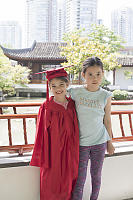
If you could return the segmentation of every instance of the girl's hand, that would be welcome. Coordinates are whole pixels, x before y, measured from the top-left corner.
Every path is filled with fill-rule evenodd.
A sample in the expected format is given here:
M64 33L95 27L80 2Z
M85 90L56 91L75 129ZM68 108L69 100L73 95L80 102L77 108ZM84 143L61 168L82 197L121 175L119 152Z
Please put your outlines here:
M108 141L107 144L107 151L109 155L113 155L115 151L115 149L112 143L112 141Z

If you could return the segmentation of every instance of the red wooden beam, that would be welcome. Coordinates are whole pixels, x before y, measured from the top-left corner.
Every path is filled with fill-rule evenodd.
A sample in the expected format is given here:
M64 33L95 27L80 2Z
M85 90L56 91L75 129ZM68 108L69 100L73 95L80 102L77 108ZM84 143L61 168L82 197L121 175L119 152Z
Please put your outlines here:
M29 144L25 145L17 145L9 146L11 145L7 146L0 146L0 152L4 152L15 153L19 153L17 154L22 155L24 153L31 152L34 146L34 144Z
M117 111L111 111L111 115L115 115L124 114L133 114L133 110L121 110L123 111L119 110Z
M39 102L20 102L18 103L14 102L16 103L5 102L4 103L0 103L0 107L27 107L31 106L30 107L35 106L39 106L43 103Z
M112 141L115 142L120 142L129 141L133 141L133 136L124 136L126 137L121 137L113 138Z
M132 105L133 104L133 100L129 100L127 101L113 101L112 100L111 105Z
M0 115L0 119L12 119L23 118L21 119L26 118L37 118L37 114L6 114L4 115Z

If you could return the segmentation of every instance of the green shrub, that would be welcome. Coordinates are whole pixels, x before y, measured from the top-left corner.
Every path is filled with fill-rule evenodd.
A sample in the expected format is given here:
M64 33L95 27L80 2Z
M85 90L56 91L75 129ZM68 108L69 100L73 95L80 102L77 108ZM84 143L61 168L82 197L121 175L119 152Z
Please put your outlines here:
M18 84L23 86L24 85L28 83L29 83L29 81L28 77L30 73L31 70L30 70L26 67L19 65L12 66L9 59L4 55L1 48L0 49L0 88L5 96L5 94L6 94L10 96L11 94L11 96L15 94L15 85Z
M128 97L128 92L127 91L115 90L113 92L113 98L116 100L126 100Z
M107 90L109 90L108 85L110 85L112 83L109 81L104 77L101 84L101 87Z

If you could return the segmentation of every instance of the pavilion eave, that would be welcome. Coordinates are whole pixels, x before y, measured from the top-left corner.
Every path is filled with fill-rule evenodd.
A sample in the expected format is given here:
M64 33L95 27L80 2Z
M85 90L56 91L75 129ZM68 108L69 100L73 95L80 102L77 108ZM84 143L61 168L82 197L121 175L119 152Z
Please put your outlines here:
M65 62L67 61L65 57L60 58L56 57L50 57L52 58L48 57L24 57L14 56L7 54L5 54L9 59L14 60L20 62L31 62L38 63L42 63L46 64L47 62L47 64L52 63L57 63L55 62L60 63Z

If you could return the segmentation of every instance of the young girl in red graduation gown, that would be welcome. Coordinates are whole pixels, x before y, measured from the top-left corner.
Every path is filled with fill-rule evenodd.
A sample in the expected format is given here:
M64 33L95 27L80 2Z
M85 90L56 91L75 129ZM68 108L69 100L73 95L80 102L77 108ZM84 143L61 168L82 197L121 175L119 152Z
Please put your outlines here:
M66 90L69 84L67 77L67 74L63 68L47 71L47 77L48 81L47 88L48 93L48 84L54 96L52 96L49 100L49 96L47 92L47 99L41 106L38 115L36 135L33 153L30 165L40 167L40 200L71 200L71 194L76 182L78 175L79 153L79 134L78 123L75 109L75 105L74 101L70 98L66 98Z

